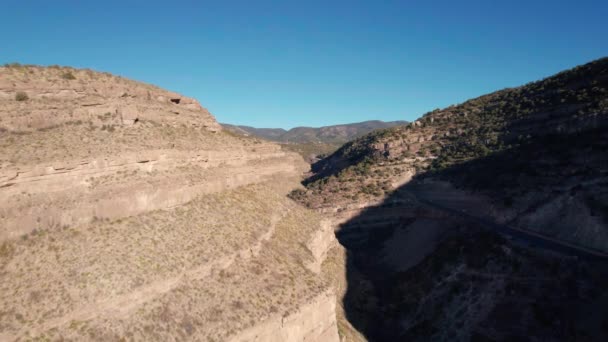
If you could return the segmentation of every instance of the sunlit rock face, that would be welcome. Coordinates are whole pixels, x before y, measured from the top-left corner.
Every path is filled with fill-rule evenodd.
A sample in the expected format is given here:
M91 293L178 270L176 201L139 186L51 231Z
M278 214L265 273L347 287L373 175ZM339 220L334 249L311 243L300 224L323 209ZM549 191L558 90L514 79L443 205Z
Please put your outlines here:
M0 341L27 339L107 340L312 341L338 341L333 289L317 274L333 238L320 216L290 201L285 195L296 186L308 166L297 154L283 151L280 146L252 138L241 138L225 134L211 115L194 100L160 88L89 70L13 66L0 68L0 254L1 312Z

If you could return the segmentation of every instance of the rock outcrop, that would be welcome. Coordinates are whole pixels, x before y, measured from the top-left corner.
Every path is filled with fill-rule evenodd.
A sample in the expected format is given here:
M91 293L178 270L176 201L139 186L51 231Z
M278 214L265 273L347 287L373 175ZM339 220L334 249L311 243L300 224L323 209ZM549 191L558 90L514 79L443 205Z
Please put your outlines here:
M69 122L82 121L98 126L113 124L131 125L138 120L149 120L174 125L188 125L218 132L221 128L212 115L195 100L154 86L137 82L105 73L61 67L52 67L46 68L18 66L0 68L0 89L1 109L4 113L0 127L13 131L29 131L51 127ZM27 101L14 101L18 93L26 94Z
M309 341L339 341L335 318L335 295L332 293L322 293L311 301L300 307L296 312L286 316L276 316L269 319L264 323L251 328L230 339L231 342L246 342L251 341L262 342L286 342Z
M264 181L281 174L296 174L302 171L302 165L297 156L285 153L275 146L268 146L262 152L260 148L256 152L242 150L178 152L168 150L150 151L130 155L126 154L117 159L108 157L86 160L51 163L6 171L0 177L0 199L4 204L0 210L4 225L0 239L15 238L37 229L49 229L87 223L95 219L116 219L160 209L165 209L181 205L205 193L219 192L235 187Z
M20 66L0 69L0 340L5 341L28 339L106 340L307 341L338 341L335 313L336 298L330 285L317 273L334 236L319 216L285 197L309 167L297 154L284 151L277 145L251 138L236 137L221 131L212 116L192 99L148 85L85 70Z

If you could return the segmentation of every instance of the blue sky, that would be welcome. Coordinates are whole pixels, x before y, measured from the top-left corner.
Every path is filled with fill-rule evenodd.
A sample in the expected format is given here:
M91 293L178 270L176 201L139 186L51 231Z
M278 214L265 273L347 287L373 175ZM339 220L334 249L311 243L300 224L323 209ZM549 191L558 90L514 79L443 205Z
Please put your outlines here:
M608 1L382 1L93 1L21 1L3 0L0 13L0 28L4 35L0 56L0 63L15 62L44 65L59 64L105 71L153 84L196 98L216 116L219 121L265 127L318 126L375 119L388 120L413 120L429 110L450 105L492 91L542 78L562 70L608 55Z

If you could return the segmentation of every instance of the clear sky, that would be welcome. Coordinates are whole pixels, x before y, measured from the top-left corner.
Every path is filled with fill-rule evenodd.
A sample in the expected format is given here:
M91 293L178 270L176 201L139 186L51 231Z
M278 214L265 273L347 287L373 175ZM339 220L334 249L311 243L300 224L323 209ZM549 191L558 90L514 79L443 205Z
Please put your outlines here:
M413 120L426 112L506 87L516 86L592 60L608 55L608 0L486 1L329 1L304 0L292 1L120 1L2 0L0 6L0 29L3 35L0 51L0 63L13 62L44 65L59 64L105 71L153 84L196 98L222 122L268 127L318 126L375 119L388 120Z

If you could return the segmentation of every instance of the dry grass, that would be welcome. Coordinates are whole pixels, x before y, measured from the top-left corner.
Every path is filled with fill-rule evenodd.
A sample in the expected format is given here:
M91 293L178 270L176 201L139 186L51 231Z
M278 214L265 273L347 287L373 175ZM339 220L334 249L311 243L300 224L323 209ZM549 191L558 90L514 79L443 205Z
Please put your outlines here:
M30 329L54 339L63 336L74 338L107 336L116 332L120 336L164 340L171 337L195 334L220 340L273 314L286 313L326 289L326 284L303 266L311 256L304 243L319 223L318 217L262 186L251 186L201 198L181 207L111 222L100 221L84 226L53 231L40 231L10 245L3 245L1 257L11 261L3 264L0 305L5 311L2 331L21 334ZM49 322L91 306L104 309L103 303L122 296L131 296L139 290L177 280L176 284L167 291L161 291L123 318L110 318L101 311L99 317L82 314L82 318L93 320L78 323L77 314L71 324L59 324L54 331ZM264 243L257 256L249 260L238 257L229 265L214 266L210 274L204 274L205 266L240 251L246 251L257 243L271 226L270 217L284 215L276 224L276 230L268 242Z

